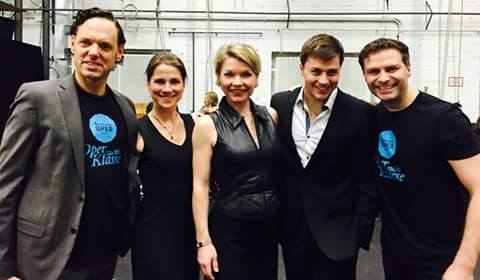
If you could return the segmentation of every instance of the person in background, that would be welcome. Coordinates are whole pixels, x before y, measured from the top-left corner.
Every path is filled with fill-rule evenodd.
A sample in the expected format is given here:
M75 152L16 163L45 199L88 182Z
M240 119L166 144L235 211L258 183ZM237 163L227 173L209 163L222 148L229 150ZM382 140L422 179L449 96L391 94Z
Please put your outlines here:
M473 280L473 275L480 251L480 149L475 139L468 119L457 106L420 91L410 86L411 66L408 46L396 39L380 38L367 44L360 52L359 61L366 82L370 91L382 101L377 107L377 149L375 157L377 168L382 224L381 240L384 269L386 280L413 280Z
M183 62L174 54L169 51L153 55L146 69L147 83L148 90L152 99L153 107L149 113L139 120L139 135L137 145L137 150L140 156L139 167L139 172L143 188L144 197L140 206L135 224L132 248L133 279L137 280L158 279L158 277L171 280L198 280L199 273L196 258L195 235L192 211L191 197L192 191L192 133L194 126L194 121L190 115L177 112L177 105L184 93L187 74Z
M135 149L137 133L137 123L133 103L127 98L109 87L107 81L109 74L123 58L125 39L122 29L112 13L98 8L79 10L71 27L70 49L75 70L73 74L61 79L22 84L11 108L0 150L0 279L56 279L75 280L79 279L112 280L118 256L128 251L130 227L139 193L136 172L137 157Z
M211 91L210 91L206 93L204 99L204 106L202 106L201 111L201 113L208 114L206 113L210 113L218 109L218 96L215 92Z
M193 164L194 180L192 200L198 250L197 257L202 273L206 279L243 280L277 280L278 201L277 184L274 172L275 154L275 133L274 122L276 115L274 111L254 103L250 98L258 84L258 77L260 73L260 58L252 46L240 43L223 45L217 52L215 58L215 71L218 83L225 95L214 113L200 117L193 134ZM209 216L209 191L211 185L214 193L213 205Z

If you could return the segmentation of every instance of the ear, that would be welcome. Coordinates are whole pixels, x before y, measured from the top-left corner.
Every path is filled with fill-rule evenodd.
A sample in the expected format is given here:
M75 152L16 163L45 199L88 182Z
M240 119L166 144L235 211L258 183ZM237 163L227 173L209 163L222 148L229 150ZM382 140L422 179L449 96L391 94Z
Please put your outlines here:
M122 58L124 55L124 45L119 45L118 48L117 56L116 58L116 62L119 63L122 59Z
M304 76L304 72L303 74L304 70L304 65L300 63L299 66L299 71L302 76Z
M73 56L73 52L72 50L74 46L75 35L71 35L70 37L69 35L68 44L68 45L70 49L70 52Z
M411 75L411 65L406 65L406 66L408 73L408 77L412 76Z

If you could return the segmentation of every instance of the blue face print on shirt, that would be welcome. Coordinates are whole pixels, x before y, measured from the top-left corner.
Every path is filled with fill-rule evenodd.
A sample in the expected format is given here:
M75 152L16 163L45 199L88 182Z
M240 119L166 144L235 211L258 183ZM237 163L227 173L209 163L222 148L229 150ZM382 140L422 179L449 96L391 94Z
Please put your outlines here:
M387 159L391 159L395 154L396 153L397 143L395 135L392 130L384 130L386 131L382 131L379 135L378 146L378 150L381 156Z
M116 137L117 133L117 127L115 123L111 118L106 115L102 114L95 114L90 118L89 123L89 128L93 135L99 142L104 143L108 143L112 141Z

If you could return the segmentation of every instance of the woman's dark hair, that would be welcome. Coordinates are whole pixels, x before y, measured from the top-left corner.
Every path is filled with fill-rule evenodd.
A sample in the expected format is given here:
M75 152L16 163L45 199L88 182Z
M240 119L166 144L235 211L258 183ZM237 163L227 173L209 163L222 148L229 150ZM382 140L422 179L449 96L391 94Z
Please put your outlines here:
M174 67L178 69L181 75L183 82L185 82L187 75L186 69L184 64L180 58L176 55L170 52L165 51L156 54L151 58L149 62L145 71L147 77L147 81L149 81L153 75L154 71L155 71L156 67L162 64L168 65Z

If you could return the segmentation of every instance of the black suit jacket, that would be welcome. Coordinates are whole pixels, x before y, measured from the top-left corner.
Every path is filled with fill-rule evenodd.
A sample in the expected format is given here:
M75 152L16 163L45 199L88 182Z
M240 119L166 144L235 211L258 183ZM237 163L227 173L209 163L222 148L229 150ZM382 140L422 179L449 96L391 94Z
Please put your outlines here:
M275 94L272 98L271 105L278 113L277 129L282 159L281 173L284 178L280 190L283 206L282 229L282 241L284 247L294 243L298 221L305 219L315 241L324 254L335 260L347 258L357 253L359 245L368 250L377 211L373 157L375 135L374 130L374 106L349 95L339 90L327 126L319 143L307 166L303 168L294 143L291 127L294 103L301 89L297 88L292 91L286 91Z

